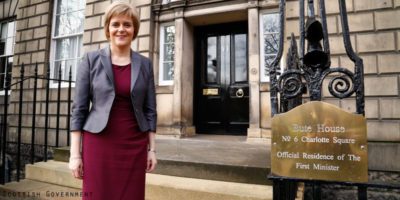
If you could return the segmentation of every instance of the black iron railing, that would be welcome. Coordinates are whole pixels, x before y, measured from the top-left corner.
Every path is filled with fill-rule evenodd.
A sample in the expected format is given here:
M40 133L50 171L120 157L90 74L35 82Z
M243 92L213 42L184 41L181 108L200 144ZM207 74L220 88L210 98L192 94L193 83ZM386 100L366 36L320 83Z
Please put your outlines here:
M38 75L38 65L36 62L33 75L25 75L25 65L21 64L20 75L17 82L11 83L8 82L9 78L6 73L4 79L6 80L5 87L1 89L5 92L3 106L4 106L3 115L1 126L1 145L0 149L2 161L1 165L0 180L1 184L11 181L18 181L22 178L21 173L25 164L29 163L33 164L39 161L47 161L51 156L49 156L49 148L55 147L59 146L60 137L61 132L67 135L67 145L69 145L70 139L69 130L70 132L69 120L70 116L71 88L73 81L71 68L69 72L68 80L62 80L61 65L58 71L58 78L50 78L50 67L47 67L47 71L46 75ZM55 137L55 145L49 145L48 141L50 125L49 120L50 90L57 90L57 95L56 102L57 104L55 116L56 120ZM23 104L28 104L32 103L32 125L30 134L31 139L29 144L21 143L23 123L22 119L23 115L27 115L27 113L23 113ZM67 104L62 106L68 106L67 117L67 129L60 129L61 89L62 82L68 83ZM9 133L9 120L10 114L18 116L17 133L17 142L8 141L7 135L13 133ZM43 102L45 106L44 123L44 127L36 127L36 120L38 116L43 117L37 110L36 106L38 102ZM33 99L31 100L24 101L24 92L28 90L28 88L24 88L24 83L26 83L33 78ZM45 101L37 101L37 91L44 88L38 88L38 80L45 80ZM19 97L17 101L9 102L9 92L12 87L18 85L19 85L18 91L19 93ZM36 132L38 128L44 129L44 135L43 140L38 144L36 136ZM10 104L18 105L18 113L9 113L8 108ZM50 81L53 81L58 84L58 88L50 88ZM11 177L11 171L16 169L16 174L14 178Z
M351 97L355 97L356 109L356 113L364 115L364 84L363 61L354 51L351 44L347 16L346 4L345 0L338 0L339 6L344 45L347 54L354 64L354 72L342 67L331 67L329 42L324 0L319 0L320 11L319 16L321 21L319 21L315 15L314 6L314 0L308 0L308 16L306 21L304 12L305 4L305 0L299 0L299 25L300 23L299 51L297 47L293 34L289 52L287 66L284 72L280 74L278 65L282 57L283 50L285 23L285 10L286 0L280 0L280 32L279 49L276 57L268 68L270 73L271 95L270 99L271 103L271 112L272 116L289 110L300 104L299 98L302 98L304 93L308 92L310 101L320 101L322 98L322 89L324 80L329 76L328 85L329 92L333 97L341 99ZM305 182L308 187L311 188L311 199L315 200L322 199L321 185L330 185L334 184L338 185L355 186L358 191L357 193L358 199L367 200L367 188L375 188L400 189L400 184L376 182L370 181L367 183L356 183L312 180L296 179L296 178L277 176L272 174L268 176L274 183L274 200L284 200L294 199L296 195L296 184L299 182ZM305 53L305 40L307 40L307 53Z

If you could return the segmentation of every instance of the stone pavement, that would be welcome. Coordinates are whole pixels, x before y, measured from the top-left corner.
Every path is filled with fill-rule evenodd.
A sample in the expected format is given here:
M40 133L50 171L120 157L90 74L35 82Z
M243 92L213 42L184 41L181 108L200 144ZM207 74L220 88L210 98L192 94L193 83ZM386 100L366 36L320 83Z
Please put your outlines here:
M269 168L270 166L270 143L267 139L265 142L246 142L246 136L236 136L214 135L197 135L193 137L177 139L156 138L157 157L163 160L174 160L195 162L226 165L243 166Z

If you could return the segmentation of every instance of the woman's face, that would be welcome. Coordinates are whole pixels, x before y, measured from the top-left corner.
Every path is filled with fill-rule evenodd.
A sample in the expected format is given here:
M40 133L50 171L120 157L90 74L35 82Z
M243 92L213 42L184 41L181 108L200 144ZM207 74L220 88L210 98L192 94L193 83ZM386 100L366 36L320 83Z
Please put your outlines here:
M109 28L110 40L111 44L117 47L125 47L129 46L130 47L132 41L133 35L135 30L134 29L133 23L130 17L122 15L120 16L116 16L112 17L110 21Z

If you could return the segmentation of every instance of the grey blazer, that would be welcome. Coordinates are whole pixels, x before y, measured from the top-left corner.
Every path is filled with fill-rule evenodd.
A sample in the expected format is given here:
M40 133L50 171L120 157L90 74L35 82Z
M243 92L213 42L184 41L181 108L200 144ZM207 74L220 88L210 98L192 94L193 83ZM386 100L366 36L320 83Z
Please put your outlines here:
M78 131L85 130L94 133L100 133L106 127L113 102L115 98L115 91L114 82L111 59L110 48L108 47L85 54L83 60L78 67L75 88L75 94L72 108L71 123L71 131ZM134 113L138 123L140 131L144 132L151 131L155 132L157 117L154 78L152 65L149 59L131 50L131 99L134 110Z

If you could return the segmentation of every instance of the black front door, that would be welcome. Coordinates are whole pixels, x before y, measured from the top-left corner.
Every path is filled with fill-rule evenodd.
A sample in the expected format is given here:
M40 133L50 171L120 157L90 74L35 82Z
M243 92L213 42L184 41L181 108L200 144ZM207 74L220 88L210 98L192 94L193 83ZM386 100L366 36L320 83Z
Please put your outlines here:
M248 75L247 30L247 23L235 23L231 24L203 27L196 29L196 45L196 64L197 62L195 77L196 81L195 98L195 115L196 129L197 133L211 133L222 134L245 135L249 124L249 96Z

